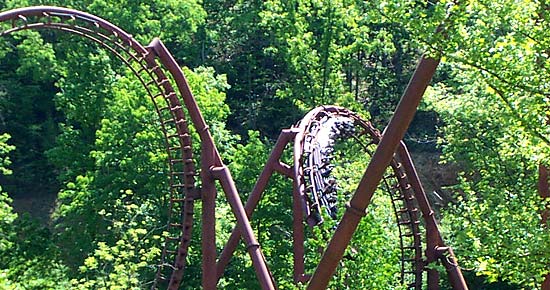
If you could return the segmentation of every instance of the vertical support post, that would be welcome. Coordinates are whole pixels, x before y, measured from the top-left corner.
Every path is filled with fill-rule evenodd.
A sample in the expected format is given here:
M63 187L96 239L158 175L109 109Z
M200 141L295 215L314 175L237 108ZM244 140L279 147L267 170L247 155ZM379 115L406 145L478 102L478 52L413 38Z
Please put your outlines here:
M294 190L293 197L293 263L293 277L295 283L307 282L308 278L309 277L305 277L305 253L304 244L305 236L304 232L303 213L303 205L301 197L295 188Z
M216 259L217 255L216 244L216 232L215 228L216 222L215 216L216 194L215 182L209 168L207 168L209 164L207 156L211 156L209 152L204 152L208 149L204 146L202 150L203 151L202 156L203 160L201 168L202 192L202 230L201 235L202 241L202 286L204 290L211 290L216 289L217 282L216 275Z
M440 290L439 283L439 272L435 269L430 269L427 274L428 280L428 289L431 290Z
M389 164L400 141L403 137L413 117L425 91L439 63L437 59L422 57L400 101L366 170L361 181L346 210L309 284L307 289L326 289L330 280L350 241L381 179L386 168Z
M306 282L308 278L304 277L305 269L305 256L304 241L305 239L303 219L304 215L303 204L303 186L302 181L297 178L301 175L299 171L301 170L301 160L299 160L301 149L302 144L295 141L294 144L294 166L293 195L292 201L293 213L293 277L295 283ZM299 141L304 133L302 129L298 134L296 138Z
M412 159L408 150L403 141L401 141L397 149L396 154L403 167L403 169L407 175L407 179L413 191L424 221L426 229L426 264L434 262L438 260L438 254L435 249L439 246L444 246L435 218L435 214L430 205L420 180L414 166ZM428 290L439 290L439 272L435 269L430 269L428 272Z
M295 283L306 282L308 281L310 277L305 275L305 255L304 242L305 238L303 218L307 215L303 212L307 210L305 203L304 190L304 185L303 181L297 177L302 176L302 160L300 160L300 156L302 156L302 148L303 144L297 140L303 140L305 127L300 123L299 129L294 142L294 178L292 186L292 234L293 262L294 271L293 276ZM303 118L305 119L315 111L311 111Z
M451 247L439 247L435 250L440 253L439 255L440 259L446 270L450 285L451 285L452 289L459 290L467 290L468 288L457 262L454 254Z

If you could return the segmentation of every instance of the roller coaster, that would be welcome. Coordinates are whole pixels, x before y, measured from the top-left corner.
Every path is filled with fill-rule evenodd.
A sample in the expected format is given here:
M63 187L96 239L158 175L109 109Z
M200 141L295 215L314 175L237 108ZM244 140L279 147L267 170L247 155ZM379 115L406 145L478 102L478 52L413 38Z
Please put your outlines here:
M98 44L124 63L140 81L154 105L165 141L170 177L169 218L165 228L167 233L152 289L178 289L181 285L192 238L193 220L201 214L201 232L202 288L215 289L240 241L244 242L262 289L277 289L276 284L252 229L250 219L271 177L275 174L286 176L293 184L293 216L293 272L295 282L307 284L307 289L326 289L345 251L379 184L390 195L399 234L401 283L409 289L439 289L440 274L434 264L443 265L450 285L455 289L468 289L451 248L444 243L439 231L435 216L420 182L407 148L401 140L438 65L438 59L422 57L413 76L385 131L381 134L371 123L347 109L334 106L322 106L311 111L297 124L282 131L260 176L246 203L242 202L228 167L222 161L209 130L181 69L160 39L155 39L145 47L129 34L109 22L91 14L66 8L39 6L0 12L0 35L5 36L21 30L53 29L81 36ZM337 144L346 140L354 142L370 160L362 178L350 199L346 201L339 193L332 163ZM338 220L329 242L313 274L306 273L305 266L304 227L323 224L323 216ZM220 185L236 219L237 223L221 254L217 256L215 227L216 195L216 182ZM195 164L188 119L200 137L200 164ZM293 149L293 164L286 164L280 158L289 143ZM195 212L195 203L201 201L201 212Z

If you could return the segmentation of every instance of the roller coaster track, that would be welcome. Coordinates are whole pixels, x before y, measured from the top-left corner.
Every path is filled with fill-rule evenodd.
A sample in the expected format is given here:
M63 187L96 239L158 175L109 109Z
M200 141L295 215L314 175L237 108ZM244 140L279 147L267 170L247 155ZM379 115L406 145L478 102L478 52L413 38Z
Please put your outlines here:
M0 35L4 36L24 29L54 29L82 36L99 44L121 60L133 73L145 88L156 109L160 124L160 128L164 136L170 175L170 193L169 214L170 218L166 226L166 230L169 234L166 238L157 276L157 280L170 279L170 284L179 285L185 263L192 230L194 201L198 196L195 186L195 179L196 173L193 161L191 140L183 108L178 97L167 76L166 70L156 59L153 46L145 47L140 44L130 35L106 21L92 15L69 9L53 7L32 7L5 12L0 15L0 21L2 25Z
M260 199L270 177L279 172L293 181L293 218L294 278L297 283L308 283L308 289L325 289L332 276L375 190L380 182L390 195L399 231L401 254L401 282L410 289L421 289L425 284L430 289L438 289L439 272L426 266L437 261L445 266L449 280L454 289L467 289L451 249L444 244L438 230L434 215L424 193L407 150L401 140L415 112L422 95L439 62L423 57L392 119L383 134L356 114L343 108L328 106L318 108L307 114L299 124L282 132L267 163L245 205L241 201L230 173L220 158L209 131L181 70L169 52L159 39L155 39L147 46L142 45L126 32L97 16L66 8L40 6L12 10L0 13L0 36L8 38L11 33L28 29L51 29L71 33L93 41L110 52L127 66L140 81L154 105L164 137L170 174L169 183L170 198L168 206L168 219L165 229L167 234L152 288L178 289L181 285L191 239L195 200L201 200L202 228L201 236L202 250L202 285L204 289L215 289L241 238L250 255L262 289L276 289L275 283L251 228L249 218ZM331 163L334 144L347 139L355 140L370 157L370 162L354 194L345 205L344 213L313 275L305 274L304 222L313 227L323 222L323 209L330 218L337 218L340 203ZM217 253L215 225L216 181L221 185L237 221L237 225L219 257ZM196 171L190 134L186 114L200 136L200 174ZM279 160L286 145L294 141L294 166L285 164ZM427 271L427 283L422 281ZM199 176L201 187L196 187Z
M359 116L343 108L325 106L311 111L301 122L299 128L304 130L303 139L298 141L301 145L300 159L302 163L299 171L302 175L298 176L299 182L304 184L308 213L306 213L306 221L311 225L317 225L322 223L321 207L325 209L330 218L337 219L338 205L337 180L331 173L334 166L331 162L335 144L341 139L352 139L363 148L363 152L372 157L374 147L380 142L381 134L368 122L364 120ZM421 289L423 270L422 251L419 212L408 176L398 158L394 157L390 164L390 170L383 176L382 183L385 190L390 196L399 232L401 255L401 283L415 289Z

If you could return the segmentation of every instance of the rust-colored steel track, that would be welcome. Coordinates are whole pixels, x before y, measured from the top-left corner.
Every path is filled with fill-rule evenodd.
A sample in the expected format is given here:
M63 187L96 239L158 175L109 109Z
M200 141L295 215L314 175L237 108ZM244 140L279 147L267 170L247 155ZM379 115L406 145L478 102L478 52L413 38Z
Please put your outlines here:
M300 145L300 151L295 153L300 161L297 179L299 188L303 188L306 207L305 219L309 225L315 226L323 222L321 211L326 211L329 217L336 220L339 204L338 199L345 198L337 195L338 181L331 173L335 165L331 164L337 143L346 139L350 139L361 147L364 154L371 158L374 150L380 141L382 134L369 122L347 109L331 106L324 106L313 110L302 120L298 126L304 133L301 140L296 140ZM422 289L422 279L424 264L422 257L422 239L420 225L418 205L407 174L398 158L394 157L390 163L390 167L383 177L381 185L390 196L399 232L401 255L401 283L413 289Z
M192 155L191 140L183 107L167 75L170 75L157 59L152 47L144 47L131 36L121 29L106 21L93 15L70 9L55 7L32 7L8 11L0 14L0 36L5 36L18 31L29 29L53 29L78 35L97 43L117 57L129 68L144 87L155 107L160 123L160 128L164 136L170 174L170 200L168 208L170 218L166 226L166 230L169 234L165 241L156 281L165 280L171 284L175 285L180 283L190 241L193 219L194 200L199 197L195 188L195 179L196 173Z
M422 58L387 128L382 135L370 123L351 111L333 106L320 107L307 114L299 124L282 132L247 202L243 205L231 174L222 161L205 122L180 67L159 39L155 39L147 46L140 45L133 37L114 25L96 16L66 8L39 6L0 12L0 36L27 29L53 29L78 35L97 43L122 61L141 82L154 105L164 137L170 173L168 213L169 217L165 229L168 232L151 289L178 289L181 285L191 238L195 200L201 200L202 288L208 290L215 288L241 239L250 256L262 289L277 289L249 220L271 176L277 172L287 177L293 182L293 212L294 280L298 283L307 283L307 289L325 289L369 204L375 190L381 183L391 197L399 232L401 252L401 282L410 289L421 289L426 285L431 289L438 289L439 273L428 264L439 262L445 267L449 282L454 289L468 289L451 249L443 243L435 218L419 180L408 152L401 140L416 110L424 92L439 62L430 58ZM334 143L350 138L362 146L370 161L356 190L342 210L343 214L313 275L305 273L304 225L316 226L322 222L324 209L331 218L338 218L338 200L344 198L337 193L330 162ZM235 216L237 223L221 254L217 254L215 221L216 201L216 181L220 185ZM196 171L192 153L191 141L186 114L200 137L200 175ZM293 142L294 164L290 165L280 161L287 144ZM201 188L196 187L196 178L200 178ZM427 281L422 280L427 271Z

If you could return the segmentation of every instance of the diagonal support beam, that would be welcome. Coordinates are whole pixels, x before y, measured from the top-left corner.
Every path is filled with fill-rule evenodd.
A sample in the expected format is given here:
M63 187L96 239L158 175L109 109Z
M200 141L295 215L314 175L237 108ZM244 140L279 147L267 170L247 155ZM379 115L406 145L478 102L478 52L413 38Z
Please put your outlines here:
M222 161L209 130L185 77L180 67L160 39L156 38L147 46L155 53L162 64L170 73L174 79L193 123L201 139L201 160L202 198L202 250L203 254L202 261L202 285L204 290L212 290L217 288L216 258L217 254L216 244L215 217L216 194L215 179L219 180L239 224L243 226L241 233L245 241L255 268L257 276L263 289L268 290L276 289L275 284L264 257L256 240L232 177L229 171Z
M252 260L253 265L256 271L257 277L263 290L272 290L276 289L273 277L268 268L264 257L260 249L260 246L254 235L251 225L246 212L243 206L229 170L225 165L221 167L215 167L211 168L211 172L215 178L219 180L237 220L237 224L239 225L240 233L245 243L246 248ZM211 277L215 284L217 280L215 275ZM216 275L216 266L214 262L213 270Z
M251 218L253 212L262 198L263 193L270 179L274 172L279 172L287 176L292 176L289 168L286 167L280 163L280 159L286 146L296 134L296 131L292 129L286 129L281 132L269 158L254 187L244 207L247 217ZM224 247L216 266L218 280L223 276L225 269L234 253L239 243L240 233L242 225L238 223L235 228L234 228L228 241Z
M423 217L426 228L426 265L433 262L440 260L445 267L448 275L449 282L454 289L459 290L468 289L467 285L464 279L453 252L451 248L445 245L440 233L436 220L434 211L432 210L413 163L409 151L402 140L397 149L396 154L403 166L414 193ZM428 290L439 290L439 273L435 268L428 270Z
M306 289L326 289L330 280L334 273L362 217L354 212L365 212L380 181L409 125L412 120L423 95L437 68L440 60L427 57L422 57L411 80L400 101L393 116L388 125L355 193L350 201L350 205L346 210L314 273Z

